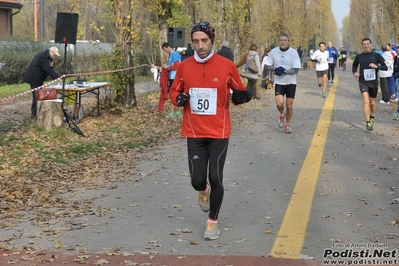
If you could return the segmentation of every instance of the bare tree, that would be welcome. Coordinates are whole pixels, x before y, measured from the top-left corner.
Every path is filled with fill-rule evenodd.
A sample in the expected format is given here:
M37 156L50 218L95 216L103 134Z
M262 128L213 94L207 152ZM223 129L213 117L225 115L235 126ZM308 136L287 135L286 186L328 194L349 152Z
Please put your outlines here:
M113 19L115 32L116 42L114 58L114 62L119 60L121 67L130 70L115 73L119 79L119 88L117 88L117 95L115 99L116 102L132 108L137 105L134 84L134 75L131 68L134 64L133 59L133 51L132 42L134 38L138 38L132 30L134 23L132 13L132 1L128 0L111 0L111 9L113 13Z

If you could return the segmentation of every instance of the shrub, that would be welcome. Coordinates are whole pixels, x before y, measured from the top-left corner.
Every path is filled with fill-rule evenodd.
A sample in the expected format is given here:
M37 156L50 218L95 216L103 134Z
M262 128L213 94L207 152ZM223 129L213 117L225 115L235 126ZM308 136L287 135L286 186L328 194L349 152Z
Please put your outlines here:
M27 42L20 43L18 42L8 42L5 45L3 41L0 46L0 62L6 63L6 65L0 69L0 85L15 84L23 83L22 79L26 69L35 54L40 51L44 49L44 46L39 44L34 45L34 44Z
M35 55L39 52L55 45L54 43L22 42L14 42L0 42L0 62L6 63L6 65L0 69L0 85L18 84L23 83L23 77L25 72ZM66 62L64 65L64 56L65 52L62 48L58 48L61 56L54 59L54 70L61 75L65 73L80 73L95 72L104 70L100 62L109 57L109 53L99 49L95 52L88 53L84 51L75 56L68 52L67 51ZM91 78L97 80L94 76ZM51 76L47 79L51 80Z

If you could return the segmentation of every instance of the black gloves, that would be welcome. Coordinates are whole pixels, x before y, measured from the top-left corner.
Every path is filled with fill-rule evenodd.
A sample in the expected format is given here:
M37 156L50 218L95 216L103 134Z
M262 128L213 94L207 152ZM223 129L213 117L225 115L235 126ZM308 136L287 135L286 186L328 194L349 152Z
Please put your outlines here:
M187 94L180 93L176 98L176 102L179 107L183 106L187 103L190 98L191 97Z
M252 99L252 94L251 92L247 90L245 91L241 90L233 89L232 98L232 102L235 104L242 104L248 102ZM188 94L186 94L180 93L176 98L176 103L179 107L183 106L189 101L190 97Z
M275 68L275 70L274 74L278 76L280 76L284 75L285 68L284 68L280 66L281 67Z
M252 94L251 92L247 90L245 91L234 89L233 88L232 101L235 105L242 104L248 102L252 99Z

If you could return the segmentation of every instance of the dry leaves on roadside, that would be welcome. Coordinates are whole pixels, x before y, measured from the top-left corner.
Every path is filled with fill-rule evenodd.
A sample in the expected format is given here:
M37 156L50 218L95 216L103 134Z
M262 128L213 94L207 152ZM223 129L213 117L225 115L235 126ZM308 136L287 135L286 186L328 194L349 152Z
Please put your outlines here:
M148 108L152 106L157 106L158 93L140 96L138 106L132 109L116 108L102 111L101 117L86 117L78 126L88 137L84 138L68 130L61 130L55 138L53 133L43 133L30 122L26 121L26 126L5 133L4 138L0 139L0 152L2 163L0 167L0 228L13 228L23 234L23 230L18 230L17 219L22 218L24 214L31 215L28 220L34 225L44 229L34 237L49 239L58 235L50 235L44 231L48 222L54 219L66 219L86 215L96 215L101 216L111 210L93 205L92 199L74 200L74 193L81 188L87 190L100 188L111 189L115 188L113 182L135 179L139 182L148 177L151 173L142 176L135 167L130 167L138 162L143 155L142 151L151 150L158 144L167 140L172 136L179 137L179 130L174 121L169 120L163 115L158 114L156 108ZM68 230L75 230L84 227L84 222L71 225ZM62 244L55 242L54 248L61 248ZM56 208L58 211L48 211ZM120 172L121 168L128 169Z
M37 128L32 121L25 121L24 125L4 133L5 138L0 138L0 154L2 162L0 166L0 228L13 229L20 234L14 238L24 235L24 229L19 226L17 221L29 215L29 222L41 230L33 235L27 236L32 239L38 238L54 242L53 247L85 252L85 248L78 245L65 245L57 240L62 232L76 230L89 226L83 221L71 221L72 218L86 215L103 216L111 210L94 204L94 200L89 198L76 200L75 196L78 190L115 189L115 183L134 179L138 184L156 172L142 174L136 166L140 160L148 159L145 154L172 138L180 138L180 119L168 119L157 111L159 92L138 96L138 107L132 108L114 107L101 111L101 116L86 117L78 125L87 137L85 138L68 130L46 133ZM253 112L254 107L263 107L264 103L258 101L249 106L231 106L231 115L233 127L247 126L244 117ZM57 231L48 231L50 223L63 221L63 227ZM4 250L12 249L12 236L9 242L0 243L0 248ZM191 229L180 229L180 231L170 234L191 233ZM170 207L180 209L183 205L176 204ZM132 203L130 207L137 207L137 203ZM174 217L182 221L185 217Z

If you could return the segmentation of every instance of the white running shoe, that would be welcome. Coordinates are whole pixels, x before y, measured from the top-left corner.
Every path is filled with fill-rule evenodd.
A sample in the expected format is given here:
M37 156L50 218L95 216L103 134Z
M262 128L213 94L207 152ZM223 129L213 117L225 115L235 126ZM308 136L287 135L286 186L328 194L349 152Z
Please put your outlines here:
M285 124L285 114L284 112L282 116L280 113L279 117L279 121L278 126L281 128L283 128Z
M218 239L220 234L220 230L217 223L209 222L209 220L206 224L206 229L204 235L204 240L213 240Z
M285 127L285 131L287 134L291 134L292 131L289 124L286 124Z
M207 181L208 191L207 193L206 193L202 191L199 191L198 197L198 201L199 205L203 212L209 212L210 206L209 200L210 192L211 189L209 184Z

